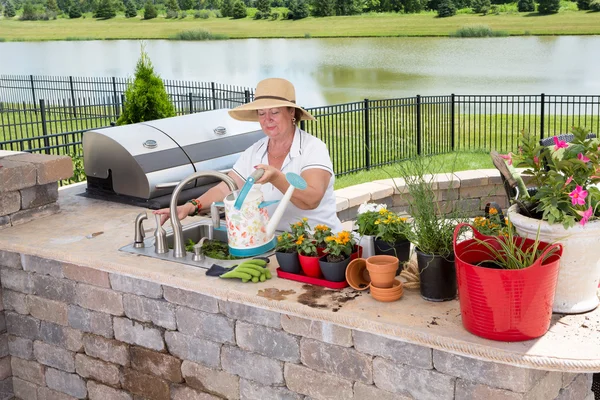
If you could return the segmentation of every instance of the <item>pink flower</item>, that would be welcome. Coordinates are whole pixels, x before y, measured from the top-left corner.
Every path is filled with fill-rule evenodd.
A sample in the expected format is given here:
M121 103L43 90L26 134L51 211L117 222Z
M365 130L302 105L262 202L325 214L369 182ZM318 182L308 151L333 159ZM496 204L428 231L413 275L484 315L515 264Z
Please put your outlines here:
M533 157L534 165L538 166L539 164L539 157L535 156Z
M588 193L587 191L583 190L583 188L579 185L577 185L576 188L568 195L570 196L572 201L572 205L584 205L585 203L585 198L587 197Z
M568 185L572 182L573 178L571 175L570 177L568 177L566 181L564 186L566 187Z
M580 152L577 156L578 159L583 162L586 163L590 161L590 159L585 156L581 153Z
M592 207L590 206L587 210L583 212L581 211L577 211L578 214L582 216L582 218L580 221L580 225L583 226L586 224L591 217L593 213Z
M559 140L555 135L553 138L555 145L554 149L555 151L560 149L563 148L567 148L568 146L568 145L565 141Z
M507 163L508 165L512 165L512 153L509 153L505 155L500 154L500 157L504 159Z

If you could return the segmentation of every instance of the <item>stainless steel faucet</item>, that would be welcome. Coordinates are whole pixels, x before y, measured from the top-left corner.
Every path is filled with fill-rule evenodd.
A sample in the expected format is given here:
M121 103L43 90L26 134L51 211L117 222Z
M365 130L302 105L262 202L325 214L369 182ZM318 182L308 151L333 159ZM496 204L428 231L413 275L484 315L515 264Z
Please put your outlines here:
M177 211L178 198L185 185L192 180L207 176L218 178L225 182L232 192L238 190L236 182L229 175L216 171L200 171L190 175L180 182L179 183L173 192L170 204L170 217L174 235L173 252L173 256L176 258L182 258L186 256L186 252L183 237L183 231L180 219L178 218Z

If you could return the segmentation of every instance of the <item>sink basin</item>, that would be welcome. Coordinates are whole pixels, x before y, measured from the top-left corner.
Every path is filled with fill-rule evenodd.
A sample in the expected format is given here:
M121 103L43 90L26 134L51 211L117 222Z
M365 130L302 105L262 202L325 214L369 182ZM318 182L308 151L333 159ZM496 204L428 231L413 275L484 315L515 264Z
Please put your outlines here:
M118 249L121 251L144 256L161 259L167 261L181 263L202 268L208 269L214 264L226 267L238 264L245 259L227 260L220 260L207 257L200 261L196 261L192 260L193 252L187 252L186 257L178 258L173 257L173 252L171 248L168 253L160 254L155 253L154 244L155 240L153 236L154 230L152 230L144 240L144 248L134 248L133 243ZM193 223L183 226L183 232L184 244L190 239L195 243L199 242L201 238L205 237L227 243L227 233L222 223L221 228L214 229L211 221L207 220ZM167 234L167 242L169 247L173 248L173 239L174 237L172 229L165 229ZM262 255L267 257L273 254L273 250Z

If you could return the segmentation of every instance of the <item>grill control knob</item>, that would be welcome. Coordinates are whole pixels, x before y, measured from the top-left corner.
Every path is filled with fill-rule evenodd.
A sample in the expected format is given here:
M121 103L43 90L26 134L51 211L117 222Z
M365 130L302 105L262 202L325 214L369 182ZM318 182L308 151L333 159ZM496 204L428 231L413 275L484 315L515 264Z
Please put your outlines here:
M219 127L214 128L214 130L213 130L216 135L224 135L228 132L226 132L226 128L221 126L217 126Z
M149 149L153 149L157 147L157 142L154 140L146 140L143 144L144 147Z

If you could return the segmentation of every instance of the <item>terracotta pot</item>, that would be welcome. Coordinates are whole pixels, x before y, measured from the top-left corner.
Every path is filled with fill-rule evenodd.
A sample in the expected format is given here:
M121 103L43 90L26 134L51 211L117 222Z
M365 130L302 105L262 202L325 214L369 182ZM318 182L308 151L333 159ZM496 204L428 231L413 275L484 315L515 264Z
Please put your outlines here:
M280 252L276 252L275 255L280 268L282 271L296 274L300 273L301 269L298 257L298 253L294 252L292 253Z
M327 255L325 255L319 259L319 263L321 271L326 280L334 282L340 282L345 281L345 277L346 269L351 260L350 261L350 257L348 257L342 261L336 262L327 262Z
M403 294L403 288L402 284L398 279L394 279L392 288L379 288L374 286L370 286L370 293L373 298L378 301L385 302L389 302L398 300Z
M375 255L389 255L397 257L400 263L403 263L409 260L410 254L410 249L411 243L407 239L391 244L379 239L374 240ZM399 265L396 275L399 275L402 270L403 265Z
M367 268L371 279L371 286L376 286L380 288L391 288L395 278L399 263L399 261L397 257L385 255L376 255L366 259Z
M310 277L318 278L322 276L320 267L319 262L319 256L307 256L300 254L298 254L299 263L304 274Z
M366 260L363 258L358 258L351 261L347 267L346 272L346 280L350 286L356 290L364 290L369 288L371 280L368 271L366 267Z

